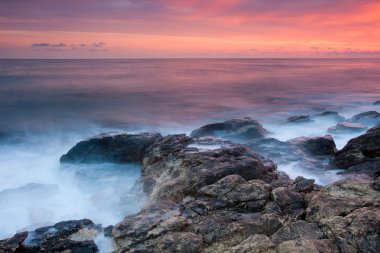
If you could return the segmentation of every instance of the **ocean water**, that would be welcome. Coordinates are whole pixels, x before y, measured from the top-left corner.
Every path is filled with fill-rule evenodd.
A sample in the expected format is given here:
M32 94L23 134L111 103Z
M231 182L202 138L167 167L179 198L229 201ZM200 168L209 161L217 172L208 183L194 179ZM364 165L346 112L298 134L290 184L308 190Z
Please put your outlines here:
M380 99L380 59L146 59L142 60L0 60L0 238L10 236L17 231L54 223L62 220L88 218L105 226L120 221L125 215L137 212L144 202L144 195L133 186L140 174L139 166L135 165L118 165L110 164L61 166L58 158L77 142L98 133L117 130L130 132L157 131L163 134L178 133L189 133L194 129L205 124L237 117L249 116L258 120L271 132L273 137L283 140L301 136L325 135L328 127L337 124L331 120L318 120L310 124L288 125L284 123L286 117L302 114L317 114L327 110L337 111L347 117L363 111L380 110L373 102ZM279 165L279 169L284 170L292 177L299 175L315 178L318 183L325 184L340 178L333 173L325 177L297 168L293 163ZM348 139L359 134L334 136L338 147L344 146Z

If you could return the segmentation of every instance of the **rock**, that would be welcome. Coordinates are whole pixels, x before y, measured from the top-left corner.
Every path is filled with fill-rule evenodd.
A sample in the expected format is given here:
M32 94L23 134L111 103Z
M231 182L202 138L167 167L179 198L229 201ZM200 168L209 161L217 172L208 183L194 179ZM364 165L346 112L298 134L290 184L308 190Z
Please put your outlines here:
M225 177L214 184L206 186L202 188L198 191L198 196L202 198L212 198L218 201L224 202L228 205L236 205L242 202L246 203L244 209L247 209L247 204L252 203L252 202L257 204L257 211L261 210L261 209L269 199L271 191L271 186L260 180L253 180L247 181L242 177L238 175L231 175Z
M318 156L321 155L331 155L335 154L336 150L336 146L334 141L331 135L326 135L322 137L301 137L289 140L288 142L294 145L299 148L303 151L309 154Z
M314 187L314 183L316 181L313 179L307 179L303 177L299 176L294 180L294 181L291 187L297 191L299 192L303 192L307 193L313 191Z
M281 244L282 242L287 241L298 239L306 239L310 240L313 239L317 240L320 239L324 239L325 237L324 233L319 229L318 225L301 220L299 220L281 228L274 234L271 237L272 242L277 245Z
M360 113L347 120L350 122L359 123L367 125L373 125L380 124L380 113L379 113L375 111L369 111L367 112Z
M276 253L275 246L271 241L268 236L261 234L257 234L252 236L251 236L246 239L241 243L233 247L232 246L231 252L234 253Z
M91 221L86 219L81 220L76 220L60 222L53 226L43 227L37 229L31 232L25 232L17 234L12 238L0 241L0 248L1 252L19 252L24 253L47 252L57 252L88 253L94 253L98 251L98 249L93 240L95 237L99 228Z
M354 211L363 207L380 207L380 191L376 190L375 185L375 181L365 180L345 179L326 186L323 189L313 196L307 209L306 210L306 220L309 222L319 223L323 219L338 216L345 216Z
M333 164L340 168L346 168L365 162L367 159L372 158L380 157L380 124L368 130L365 134L358 137L351 139L342 150L338 151L335 156L333 160Z
M380 100L376 101L372 104L375 105L380 105Z
M14 236L11 238L3 240L0 240L0 252L5 253L10 253L19 252L22 247L22 243L24 242L28 235L28 232L26 231L24 232L18 233Z
M313 121L310 116L311 115L301 115L299 116L292 116L288 118L287 118L286 122L289 123L306 123L311 122Z
M332 111L326 111L321 113L313 116L315 117L313 118L320 118L324 119L333 120L337 122L345 121L345 117L341 116L338 112Z
M219 149L204 151L200 151L193 148L189 149L187 147L192 141L192 139L183 135L174 135L165 137L158 141L148 148L144 157L142 182L146 193L150 195L148 201L153 202L165 200L174 201L180 201L187 196L195 196L196 192L204 186L212 184L229 175L239 175L246 180L259 179L269 183L279 177L276 172L276 167L274 163L261 157L245 146L237 144Z
M303 196L299 193L291 189L283 187L278 187L272 191L272 196L274 201L278 204L281 209L286 210L291 210L302 209L304 203Z
M264 128L259 122L248 117L240 119L235 119L229 120L225 122L206 125L200 128L193 131L190 136L192 137L213 136L230 140L238 141L242 141L254 139L261 138L265 137L268 133Z
M155 249L155 252L170 253L194 253L201 252L204 245L203 237L189 232L172 232L174 233L169 233L157 239L152 241L147 248Z
M375 179L379 177L380 175L380 158L367 158L366 161L356 165L351 166L346 169L342 172L338 173L338 174L343 175L357 177L361 175L369 177L366 179Z
M333 216L322 219L319 222L322 229L329 238L336 240L341 251L345 252L350 250L354 252L377 252L380 246L380 207L363 207L355 210L345 216Z
M328 132L330 133L337 134L350 133L361 132L367 130L367 127L364 125L359 123L341 122L343 123L339 123L335 126L328 128Z
M338 253L340 252L337 246L333 240L324 239L322 240L312 240L298 239L296 240L286 241L280 244L277 249L277 253Z
M61 163L85 163L108 162L114 162L119 163L132 162L141 163L145 150L156 141L162 137L160 134L156 133L125 134L114 134L102 134L78 143L65 154L60 159Z

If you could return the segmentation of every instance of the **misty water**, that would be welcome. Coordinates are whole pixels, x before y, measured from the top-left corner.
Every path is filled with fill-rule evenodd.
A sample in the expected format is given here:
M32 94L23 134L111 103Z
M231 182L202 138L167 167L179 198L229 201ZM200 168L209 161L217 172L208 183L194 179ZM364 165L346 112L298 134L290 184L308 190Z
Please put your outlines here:
M373 102L380 99L380 59L216 59L156 60L0 60L0 239L10 236L18 231L56 223L63 220L88 218L105 226L117 223L126 215L136 213L144 203L144 196L135 184L140 175L140 167L134 164L59 165L59 158L77 142L102 132L117 131L137 132L146 131L156 131L163 134L184 133L188 134L194 129L205 124L238 117L249 116L258 120L271 132L271 136L283 141L300 136L318 136L327 134L327 129L337 123L331 119L319 119L311 123L290 125L284 123L287 117L302 114L314 115L327 110L336 111L346 117L369 110L380 110ZM298 175L313 178L322 185L341 178L334 171L319 173L302 170L292 163L279 164L279 169L285 171L293 178ZM360 133L333 136L338 148L343 147L348 140Z

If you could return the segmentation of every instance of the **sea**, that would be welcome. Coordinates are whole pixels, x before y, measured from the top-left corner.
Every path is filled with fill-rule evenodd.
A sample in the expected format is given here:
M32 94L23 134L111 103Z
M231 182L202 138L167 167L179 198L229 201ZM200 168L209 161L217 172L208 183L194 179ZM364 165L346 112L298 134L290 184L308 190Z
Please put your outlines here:
M380 59L130 59L126 60L0 60L0 239L8 237L19 231L30 230L64 220L88 218L104 226L118 223L124 216L138 212L144 204L145 196L135 183L140 176L140 166L135 164L60 165L59 158L79 141L101 133L115 131L133 133L145 131L159 132L164 135L183 133L188 134L194 129L206 124L242 117L250 117L261 122L273 137L283 141L300 136L318 136L326 134L328 128L337 123L330 120L319 120L305 124L286 124L287 117L298 115L315 115L325 111L335 111L348 118L358 113L373 110L380 111L380 106L372 104L380 98ZM331 171L322 176L290 164L278 164L278 169L286 172L293 178L299 175L315 179L317 183L324 185L342 178ZM342 148L349 139L359 134L333 135L338 148ZM112 244L100 235L96 240L102 252L110 251Z

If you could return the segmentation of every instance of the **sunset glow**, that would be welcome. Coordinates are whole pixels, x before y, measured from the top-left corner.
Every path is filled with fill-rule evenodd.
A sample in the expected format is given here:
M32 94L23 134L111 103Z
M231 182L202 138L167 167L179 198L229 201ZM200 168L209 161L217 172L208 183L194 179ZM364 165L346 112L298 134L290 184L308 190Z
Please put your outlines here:
M322 0L307 0L303 1L287 0L213 0L209 1L195 0L176 1L172 0L68 0L64 1L46 0L16 0L12 1L0 0L0 58L144 58L167 57L380 57L380 2L376 0L338 0L334 1Z

